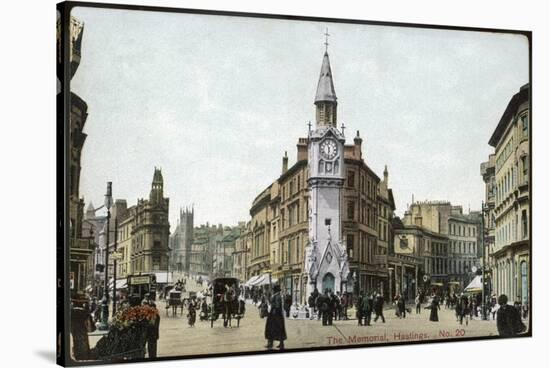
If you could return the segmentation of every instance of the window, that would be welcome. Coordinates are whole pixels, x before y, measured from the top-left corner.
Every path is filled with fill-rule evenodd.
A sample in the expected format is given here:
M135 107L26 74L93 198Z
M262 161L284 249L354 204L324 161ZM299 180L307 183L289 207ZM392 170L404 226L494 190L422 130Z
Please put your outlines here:
M348 220L352 220L354 219L354 215L355 209L354 202L349 200L347 210L347 214Z
M353 253L354 247L354 237L352 234L348 234L347 237L346 246L347 244L347 251L349 259L353 259L354 255L354 251Z
M523 176L523 182L524 184L528 182L529 180L529 161L527 158L527 156L522 156L521 159L521 165Z
M528 119L528 115L526 114L521 117L522 129L523 136L526 137L528 136L528 127L529 123Z
M348 187L353 188L355 187L355 178L354 171L348 171L348 179L347 177L348 183Z
M522 235L523 239L526 239L528 236L528 226L527 211L523 209L521 218L522 224Z

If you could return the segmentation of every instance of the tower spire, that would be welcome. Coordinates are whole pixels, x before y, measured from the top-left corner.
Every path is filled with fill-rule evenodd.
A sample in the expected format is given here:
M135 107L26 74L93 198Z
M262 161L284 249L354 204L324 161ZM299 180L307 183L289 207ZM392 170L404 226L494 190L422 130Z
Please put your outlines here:
M328 54L328 40L329 34L327 27L325 34L325 52L323 58L314 104L316 105L316 120L318 126L327 126L336 127L337 121L337 99L335 91L329 57Z

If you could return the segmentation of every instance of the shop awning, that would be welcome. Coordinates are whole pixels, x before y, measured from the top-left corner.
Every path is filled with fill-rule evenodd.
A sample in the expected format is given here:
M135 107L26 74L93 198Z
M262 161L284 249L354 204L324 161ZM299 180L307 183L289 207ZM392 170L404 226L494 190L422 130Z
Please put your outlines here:
M251 277L244 285L248 287L259 286L269 285L270 283L270 276L268 273L264 273L264 274ZM277 279L273 278L271 278L271 283L273 283L277 282Z
M466 292L471 292L469 293L476 292L482 292L482 277L481 275L477 275L464 290Z
M254 275L256 276L252 276L248 281L244 283L244 286L249 287L253 286L255 281L262 275Z
M127 287L127 279L117 279L116 282L116 288L119 289L123 289ZM109 288L111 288L111 290L113 286L113 282L111 279L111 281L109 284Z

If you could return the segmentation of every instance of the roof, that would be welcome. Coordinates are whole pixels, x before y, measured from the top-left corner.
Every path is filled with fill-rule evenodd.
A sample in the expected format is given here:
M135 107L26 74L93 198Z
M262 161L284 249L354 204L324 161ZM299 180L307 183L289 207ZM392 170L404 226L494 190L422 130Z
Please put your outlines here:
M323 59L317 90L315 99L315 103L323 101L336 102L337 100L333 82L332 75L328 53L325 52Z
M529 100L530 88L529 82L521 87L519 92L514 95L509 102L499 122L488 143L491 147L496 147L502 136L509 124L512 118L518 111L519 106L523 103Z

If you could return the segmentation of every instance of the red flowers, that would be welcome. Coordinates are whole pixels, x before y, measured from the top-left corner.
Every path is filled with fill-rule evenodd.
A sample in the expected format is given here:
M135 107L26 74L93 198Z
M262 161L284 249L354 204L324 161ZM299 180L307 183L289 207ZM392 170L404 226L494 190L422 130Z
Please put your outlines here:
M154 324L155 320L158 315L158 312L156 308L146 305L141 305L143 306L138 306L126 308L118 312L112 322L113 326L119 329L129 328L136 324L145 323L149 323Z

